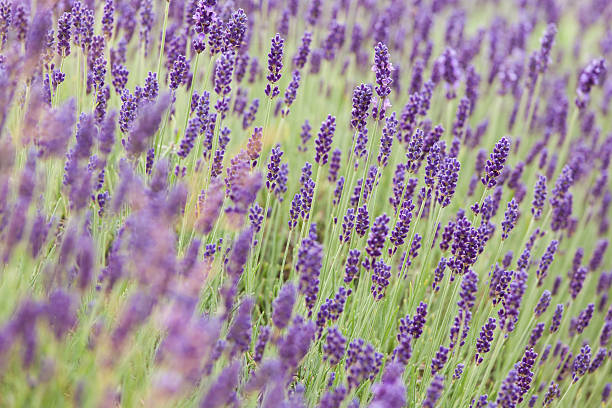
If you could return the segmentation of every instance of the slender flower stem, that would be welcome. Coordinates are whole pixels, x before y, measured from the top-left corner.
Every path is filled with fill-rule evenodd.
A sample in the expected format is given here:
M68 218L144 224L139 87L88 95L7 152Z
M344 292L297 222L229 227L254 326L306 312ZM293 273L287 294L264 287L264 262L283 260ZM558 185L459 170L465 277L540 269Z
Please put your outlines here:
M161 82L161 75L160 77L161 71L162 61L164 53L165 42L166 36L166 31L168 20L170 0L166 0L165 4L164 17L162 28L161 37L161 42L159 50L159 55L157 68L156 73L157 71L157 77Z

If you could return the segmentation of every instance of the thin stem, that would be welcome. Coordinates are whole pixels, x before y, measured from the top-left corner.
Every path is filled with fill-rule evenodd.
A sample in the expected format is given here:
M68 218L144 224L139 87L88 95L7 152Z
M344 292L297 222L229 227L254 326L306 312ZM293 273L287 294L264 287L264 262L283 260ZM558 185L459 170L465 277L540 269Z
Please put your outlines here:
M160 76L163 56L164 54L165 41L166 35L166 30L168 19L169 12L170 0L166 0L162 30L161 37L161 42L159 52L159 56L157 68L157 77L160 82Z

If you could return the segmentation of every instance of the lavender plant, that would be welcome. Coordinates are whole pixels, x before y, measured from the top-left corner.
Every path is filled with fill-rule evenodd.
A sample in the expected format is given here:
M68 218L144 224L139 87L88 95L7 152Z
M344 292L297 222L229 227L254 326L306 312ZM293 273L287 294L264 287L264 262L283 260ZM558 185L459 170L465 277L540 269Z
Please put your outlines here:
M0 1L0 406L167 407L461 407L608 406L612 387L612 255L610 250L612 131L612 79L607 72L612 52L612 2L499 1L287 0L257 2L242 0Z

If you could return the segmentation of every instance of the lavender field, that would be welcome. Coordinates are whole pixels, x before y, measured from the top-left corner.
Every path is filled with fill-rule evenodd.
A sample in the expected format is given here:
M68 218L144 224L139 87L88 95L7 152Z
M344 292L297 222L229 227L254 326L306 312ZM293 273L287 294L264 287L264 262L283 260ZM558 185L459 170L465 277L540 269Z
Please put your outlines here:
M0 0L0 407L261 407L265 408L538 407L612 407L612 229L612 115L612 1L601 0Z

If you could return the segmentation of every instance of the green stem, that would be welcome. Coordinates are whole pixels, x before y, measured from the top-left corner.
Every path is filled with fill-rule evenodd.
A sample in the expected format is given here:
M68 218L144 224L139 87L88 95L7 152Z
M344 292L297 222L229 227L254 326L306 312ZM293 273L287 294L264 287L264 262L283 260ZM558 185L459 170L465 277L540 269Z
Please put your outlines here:
M161 37L161 42L159 52L159 56L157 68L157 75L158 81L162 82L160 76L161 71L162 61L164 53L165 42L166 36L166 30L168 19L169 12L170 0L166 0L162 30Z

